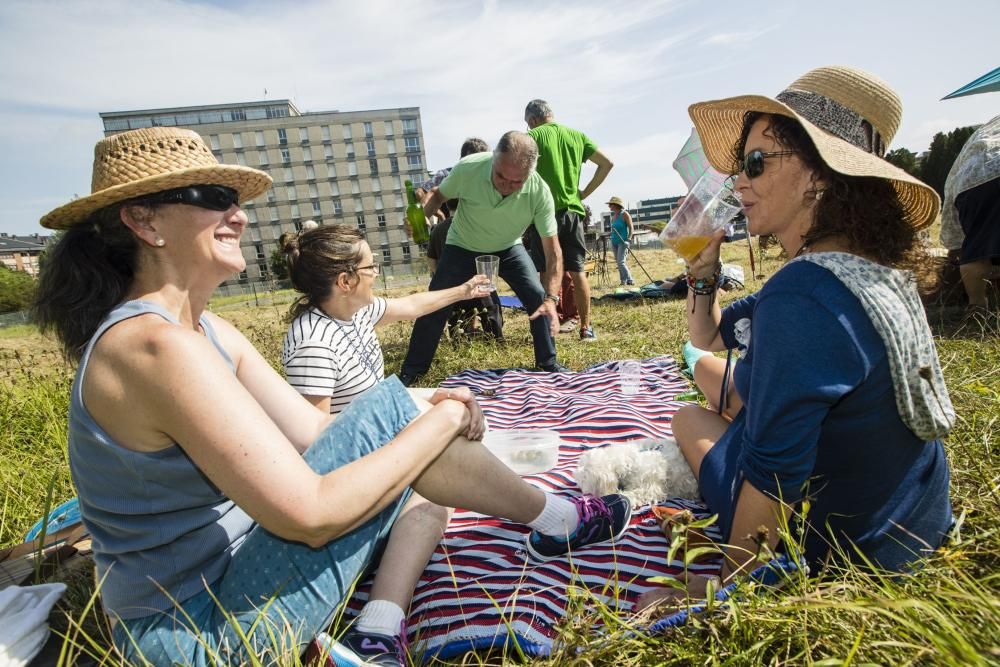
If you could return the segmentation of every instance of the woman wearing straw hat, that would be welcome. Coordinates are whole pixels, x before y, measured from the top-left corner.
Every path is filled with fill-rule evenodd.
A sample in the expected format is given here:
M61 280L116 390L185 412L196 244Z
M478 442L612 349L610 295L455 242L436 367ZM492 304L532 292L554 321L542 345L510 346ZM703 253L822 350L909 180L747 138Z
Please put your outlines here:
M629 212L625 210L622 199L614 195L607 203L613 215L611 227L611 238L621 285L634 285L634 281L625 261L630 241L634 232L632 219Z
M233 326L204 310L209 296L226 277L245 268L239 241L248 220L238 203L261 195L271 184L270 176L254 169L219 164L197 134L174 127L130 131L100 140L95 150L92 193L42 217L42 226L66 231L51 250L38 287L36 315L43 330L54 330L79 369L72 389L69 422L69 460L84 522L91 534L104 607L115 623L113 640L129 662L200 664L248 661L247 654L295 650L327 625L357 578L374 561L411 489L431 501L506 517L532 526L528 551L547 559L624 532L631 508L621 497L561 499L526 484L475 440L483 434L482 412L467 389L440 390L427 402L415 403L396 378L390 378L356 400L333 423L292 389ZM362 655L337 644L337 664L399 664L404 660L397 630L365 638ZM371 622L384 625L390 614Z
M833 557L896 571L939 546L951 523L948 466L941 440L955 418L916 287L931 279L917 233L936 218L940 201L933 190L882 158L899 124L902 104L887 84L865 72L845 67L824 67L808 72L775 98L751 95L695 104L689 110L712 167L735 176L732 187L742 201L751 234L774 234L791 260L758 292L721 310L714 299L720 276L721 231L688 268L688 322L692 343L707 351L735 350L740 358L733 371L728 418L695 405L679 410L673 421L674 433L726 538L724 577L750 566L763 545L777 549L779 533L796 511L806 523L801 539L805 557L815 566ZM708 396L724 396L726 362L707 354L694 364ZM706 580L695 577L688 590L703 593ZM645 603L671 595L661 592L646 596Z

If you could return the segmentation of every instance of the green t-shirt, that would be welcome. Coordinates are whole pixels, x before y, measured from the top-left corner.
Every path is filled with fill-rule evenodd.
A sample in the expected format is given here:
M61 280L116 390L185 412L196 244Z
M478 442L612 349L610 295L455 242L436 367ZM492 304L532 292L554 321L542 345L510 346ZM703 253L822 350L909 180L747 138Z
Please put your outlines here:
M583 215L586 211L579 197L579 181L582 164L597 150L597 146L583 133L554 122L550 122L532 129L528 133L536 141L539 151L537 170L551 190L556 211L567 209Z
M439 192L447 199L459 198L460 203L447 236L446 244L455 245L476 252L488 253L507 249L521 242L521 236L530 224L534 224L541 237L551 237L557 234L553 199L548 187L537 172L533 171L519 191L504 198L492 185L492 152L469 155L458 162L439 186Z

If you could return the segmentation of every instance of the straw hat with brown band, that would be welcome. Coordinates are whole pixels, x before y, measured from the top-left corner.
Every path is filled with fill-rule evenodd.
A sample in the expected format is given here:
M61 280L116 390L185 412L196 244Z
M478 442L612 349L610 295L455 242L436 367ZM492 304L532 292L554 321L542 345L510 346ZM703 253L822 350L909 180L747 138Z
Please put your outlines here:
M272 178L265 172L248 167L220 164L197 133L187 129L158 127L129 131L104 138L95 145L91 195L76 199L50 212L41 219L41 225L51 229L65 229L81 222L94 212L104 207L138 197L176 188L194 185L220 185L236 189L240 202L256 198L271 186Z
M940 199L932 188L885 160L884 155L900 124L902 107L899 97L885 82L864 71L844 66L819 67L806 73L773 99L762 95L746 95L693 104L689 108L689 114L694 123L709 163L722 173L731 173L736 160L733 148L741 133L745 113L751 111L792 117L799 122L811 138L824 162L833 170L846 175L875 177L889 180L897 191L901 203L916 230L931 224L940 212Z

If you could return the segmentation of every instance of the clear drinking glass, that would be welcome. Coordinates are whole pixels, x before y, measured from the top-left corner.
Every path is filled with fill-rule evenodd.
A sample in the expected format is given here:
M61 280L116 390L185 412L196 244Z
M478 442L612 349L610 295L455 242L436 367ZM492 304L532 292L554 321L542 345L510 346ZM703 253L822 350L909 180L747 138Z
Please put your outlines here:
M641 362L636 360L626 360L621 363L619 371L620 379L620 384L622 393L631 395L639 393L641 389L642 377L642 371Z
M496 278L499 266L500 258L495 255L482 255L475 258L477 274L485 275L490 282L486 285L482 285L478 288L484 292L488 293L496 290Z
M696 181L661 233L660 238L685 260L689 263L706 247L717 230L723 228L734 219L742 209L734 193L726 185L724 176L710 169Z

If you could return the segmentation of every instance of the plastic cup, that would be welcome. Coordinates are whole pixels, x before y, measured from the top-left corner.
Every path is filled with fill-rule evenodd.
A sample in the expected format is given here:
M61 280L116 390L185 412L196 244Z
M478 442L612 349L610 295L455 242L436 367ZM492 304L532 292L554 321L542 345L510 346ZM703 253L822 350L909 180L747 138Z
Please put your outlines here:
M634 360L626 360L621 363L619 373L621 390L623 394L632 395L637 394L641 391L642 377L642 371L641 362Z
M725 184L725 177L714 170L709 170L697 180L660 235L661 240L668 245L687 262L691 262L708 244L717 230L724 229L742 210L734 194Z
M500 258L495 255L482 255L475 258L477 274L485 275L490 282L485 285L481 285L479 288L481 292L490 293L496 289L496 284L495 282L499 266Z

